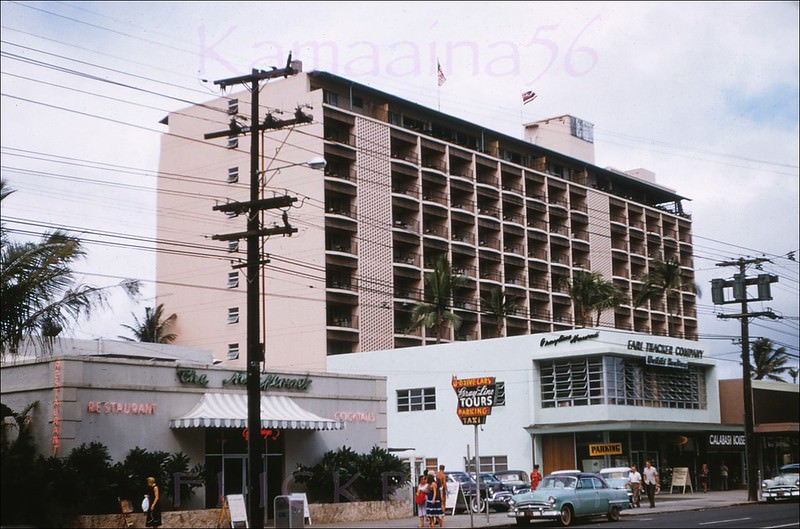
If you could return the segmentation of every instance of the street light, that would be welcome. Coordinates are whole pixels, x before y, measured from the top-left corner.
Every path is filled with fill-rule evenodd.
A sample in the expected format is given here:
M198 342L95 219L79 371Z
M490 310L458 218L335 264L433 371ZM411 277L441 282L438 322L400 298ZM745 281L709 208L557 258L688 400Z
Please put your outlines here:
M292 167L299 166L305 166L317 170L324 170L328 162L322 157L315 157L307 161L294 163L283 166L272 168L266 169L258 172L259 175L263 175L269 172L276 171Z

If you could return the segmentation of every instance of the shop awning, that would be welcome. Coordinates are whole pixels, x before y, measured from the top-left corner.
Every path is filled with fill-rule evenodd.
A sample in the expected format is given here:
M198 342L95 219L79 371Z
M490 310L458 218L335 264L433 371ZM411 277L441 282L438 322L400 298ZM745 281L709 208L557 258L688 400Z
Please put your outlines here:
M193 409L181 417L170 420L170 428L218 427L247 428L247 396L243 394L207 393ZM312 430L344 430L344 422L321 417L302 408L287 396L261 396L261 428L299 429Z

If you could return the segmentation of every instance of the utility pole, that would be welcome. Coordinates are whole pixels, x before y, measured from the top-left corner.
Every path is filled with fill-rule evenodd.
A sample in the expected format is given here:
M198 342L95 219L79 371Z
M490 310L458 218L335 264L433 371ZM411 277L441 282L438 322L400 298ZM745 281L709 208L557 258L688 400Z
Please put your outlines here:
M749 341L749 318L765 316L776 320L778 316L770 310L762 312L748 312L748 301L764 301L772 299L769 284L778 281L778 277L771 274L761 274L755 278L746 278L746 265L759 265L770 260L763 258L745 259L740 257L738 260L716 263L716 266L735 266L739 268L739 273L734 275L734 280L712 279L712 300L714 304L741 303L741 313L728 315L719 314L717 318L726 319L739 319L741 324L741 353L744 407L744 422L746 441L746 450L748 474L748 501L758 501L758 457L755 440ZM747 285L758 284L758 297L747 299ZM733 286L733 300L725 300L724 287Z
M233 119L229 130L205 134L205 139L236 135L249 132L251 137L250 164L250 200L214 206L217 211L247 214L247 227L245 232L212 236L216 240L230 240L247 239L247 257L246 270L247 292L246 304L247 350L246 354L247 372L247 444L248 466L247 493L247 511L250 528L261 529L265 526L262 504L261 476L263 472L260 405L261 401L260 378L260 363L264 361L263 345L260 340L259 317L260 300L259 281L261 261L260 240L263 236L281 234L290 235L298 230L288 225L262 230L259 215L262 210L290 206L297 198L285 196L260 200L259 173L259 132L268 128L274 128L273 123L259 124L259 81L292 75L299 72L293 66L290 53L286 68L267 71L252 69L251 74L215 81L223 90L227 87L241 84L248 85L251 93L251 127L241 127Z

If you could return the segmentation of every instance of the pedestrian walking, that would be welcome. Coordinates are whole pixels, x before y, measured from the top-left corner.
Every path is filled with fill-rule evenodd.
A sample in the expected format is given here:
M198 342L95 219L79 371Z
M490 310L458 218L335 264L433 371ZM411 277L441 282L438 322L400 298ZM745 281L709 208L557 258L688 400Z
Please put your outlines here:
M147 486L146 491L146 495L148 499L148 509L146 515L146 520L145 525L148 527L157 527L162 525L161 516L161 509L159 489L153 476L146 479Z
M447 477L445 473L445 465L441 464L439 467L439 471L436 474L437 485L440 490L442 509L443 513L446 513L447 493Z
M442 507L440 491L436 484L436 479L432 470L427 477L427 482L429 486L428 497L426 508L426 514L428 521L428 527L432 527L436 526L443 527L444 515Z
M628 477L628 484L632 493L632 498L631 503L632 507L640 508L641 489L642 481L642 475L638 471L636 466L632 464Z
M729 470L727 466L723 460L719 468L720 480L721 490L726 491L728 490L728 478Z
M420 523L419 527L424 527L427 514L426 504L427 504L429 487L426 475L420 475L415 501L417 506Z
M643 471L643 477L647 496L650 504L650 508L655 508L655 494L660 485L659 475L657 469L652 465L651 460L647 459L645 463L645 467Z
M533 470L530 475L531 485L531 491L535 490L538 486L542 479L542 475L539 471L539 465L535 463Z
M707 493L709 488L708 486L709 474L709 469L707 464L703 463L700 470L699 475L700 485L702 488L704 493Z

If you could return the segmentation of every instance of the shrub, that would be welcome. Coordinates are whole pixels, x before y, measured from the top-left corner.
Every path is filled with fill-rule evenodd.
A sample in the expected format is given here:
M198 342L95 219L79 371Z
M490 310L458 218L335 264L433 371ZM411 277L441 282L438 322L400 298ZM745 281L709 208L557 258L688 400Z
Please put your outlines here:
M0 444L0 526L31 525L42 527L60 527L76 515L120 512L117 497L129 499L136 505L145 492L145 477L152 476L157 479L164 506L170 505L174 487L174 472L188 472L189 457L182 453L152 452L136 447L130 451L123 462L112 465L108 449L101 443L84 444L74 449L64 458L36 456L36 446L24 419L33 406L18 415L4 406L0 410L3 416L13 415L20 426L17 441L11 442L3 438ZM182 500L190 498L198 485L183 485L180 492ZM205 473L203 465L196 465L191 472L203 479Z
M337 502L344 498L351 501L375 501L386 500L399 487L408 482L408 474L402 461L386 450L376 446L367 454L358 454L348 447L342 447L337 452L331 451L324 454L320 462L310 467L299 465L294 474L295 482L305 484L310 501L325 503Z

